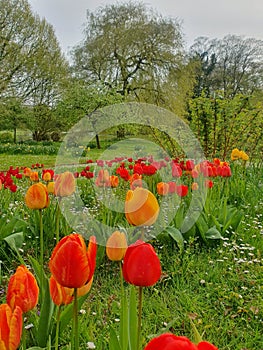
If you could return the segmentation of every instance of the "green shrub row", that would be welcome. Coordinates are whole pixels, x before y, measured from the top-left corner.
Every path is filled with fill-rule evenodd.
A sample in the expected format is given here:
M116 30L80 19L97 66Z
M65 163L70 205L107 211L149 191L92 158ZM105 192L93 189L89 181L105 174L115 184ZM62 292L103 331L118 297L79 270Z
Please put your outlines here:
M3 144L0 144L0 153L5 154L15 155L16 154L28 154L39 155L43 154L48 155L54 155L58 152L60 145L59 143L45 144L41 143L41 144L36 143L30 144L22 143L24 144L16 144L7 143Z

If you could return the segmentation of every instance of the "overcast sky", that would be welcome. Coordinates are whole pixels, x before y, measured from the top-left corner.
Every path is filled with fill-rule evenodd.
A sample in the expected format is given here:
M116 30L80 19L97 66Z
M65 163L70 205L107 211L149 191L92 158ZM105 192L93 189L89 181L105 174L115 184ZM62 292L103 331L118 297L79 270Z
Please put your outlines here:
M182 29L187 47L193 43L194 39L200 36L206 36L210 38L221 38L228 34L243 35L246 37L252 37L263 40L263 0L144 0L145 4L165 16L170 16L178 19L182 24ZM117 3L113 0L28 0L34 12L45 18L54 27L57 37L64 52L66 53L83 39L83 26L86 21L86 9L93 11L97 8L106 4Z

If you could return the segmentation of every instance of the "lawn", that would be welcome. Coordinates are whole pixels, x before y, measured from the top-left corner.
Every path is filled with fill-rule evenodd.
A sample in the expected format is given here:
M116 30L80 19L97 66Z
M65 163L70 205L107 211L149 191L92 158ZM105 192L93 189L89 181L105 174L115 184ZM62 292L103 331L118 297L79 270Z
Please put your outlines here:
M183 235L180 231L180 216L185 215L194 195L190 188L192 182L185 170L179 181L189 187L188 193L177 202L179 208L169 226L173 230L161 232L147 240L154 248L160 260L162 271L161 278L152 286L143 288L143 298L141 340L141 350L151 338L165 332L171 332L177 335L183 335L194 341L196 337L196 328L203 339L212 343L221 350L257 350L262 348L263 306L263 256L262 183L263 173L262 166L257 164L246 164L238 160L230 163L232 176L227 178L219 176L209 177L214 186L208 190L201 217L193 227ZM17 266L24 262L37 278L44 291L44 286L39 267L41 256L39 243L40 223L39 211L27 208L24 202L24 196L31 183L27 177L13 179L18 189L14 192L1 188L0 249L0 258L1 302L5 303L8 283ZM80 349L113 350L110 346L114 332L120 334L123 314L120 305L122 294L120 286L119 264L108 259L103 245L99 245L97 256L97 264L91 289L88 295L82 296L78 319ZM86 207L92 210L95 220L109 224L118 223L120 230L136 233L126 221L122 212L112 216L109 203L101 202L101 197L110 191L105 184L97 190L93 182L99 175L100 168L120 177L118 187L111 190L119 199L128 188L122 172L124 167L130 172L136 161L127 161L126 154L139 157L144 147L134 149L134 141L131 148L127 142L125 147L108 149L101 154L94 150L89 150L86 158L81 159L80 171L88 166L87 172L94 172L94 179L79 174L76 179L80 196ZM39 298L37 307L27 313L25 320L25 333L27 348L39 345L33 349L48 348L53 344L58 307L54 309L44 299ZM72 217L68 222L62 214L57 222L57 198L51 196L49 207L43 210L43 224L44 268L46 276L50 276L48 262L55 244L54 238L57 227L61 238L72 232ZM10 166L29 167L33 164L42 163L47 170L56 164L56 155L0 155L1 170L7 170ZM72 324L70 311L64 305L59 338L60 349L70 349ZM169 211L169 196L157 193L155 185L160 181L160 173L144 176L144 181L152 191L160 203L164 202ZM44 304L51 317L45 326L49 325L53 329L43 347L39 339L40 319L44 317L42 309ZM112 159L120 154L118 162L101 166L85 163L89 159L96 161L98 157ZM84 229L87 238L96 232L96 225L89 222ZM131 285L124 281L124 293L129 296ZM73 203L70 198L69 202L62 203L63 210ZM37 171L41 177L43 168L33 169ZM163 169L168 174L168 165ZM39 310L43 314L39 319ZM183 242L178 238L183 236ZM178 188L179 179L176 178Z

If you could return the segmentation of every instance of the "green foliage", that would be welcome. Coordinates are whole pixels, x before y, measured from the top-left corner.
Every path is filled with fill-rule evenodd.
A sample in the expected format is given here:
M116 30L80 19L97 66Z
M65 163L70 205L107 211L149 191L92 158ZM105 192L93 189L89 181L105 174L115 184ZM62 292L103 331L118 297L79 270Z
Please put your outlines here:
M44 155L42 154L51 155L56 155L59 149L60 145L59 143L54 143L51 145L45 145L40 143L24 144L23 143L19 144L11 144L7 143L5 144L0 144L0 153L5 154L14 155L21 154L25 154L30 155L28 154L37 155Z
M228 99L215 96L214 98L208 97L204 95L190 100L189 103L190 126L197 136L204 150L205 154L219 157L224 159L230 156L231 150L237 146L244 149L256 158L262 150L262 139L263 111L262 104L255 104L250 97L243 95L237 95L233 98Z
M0 143L9 143L13 141L13 137L11 133L9 132L4 132L0 133Z

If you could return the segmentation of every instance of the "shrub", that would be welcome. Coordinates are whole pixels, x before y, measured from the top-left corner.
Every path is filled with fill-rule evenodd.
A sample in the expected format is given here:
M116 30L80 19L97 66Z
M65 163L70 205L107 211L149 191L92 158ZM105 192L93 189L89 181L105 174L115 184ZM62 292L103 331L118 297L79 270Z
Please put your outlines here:
M11 132L3 132L1 133L0 134L0 142L3 143L13 142L13 136Z

